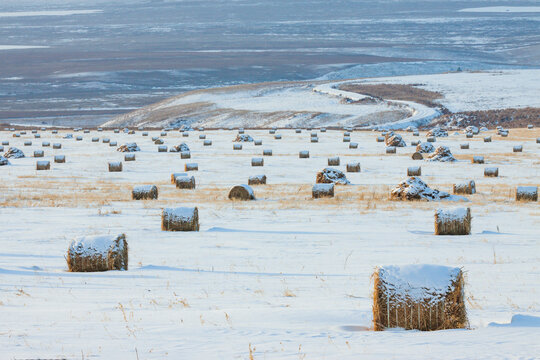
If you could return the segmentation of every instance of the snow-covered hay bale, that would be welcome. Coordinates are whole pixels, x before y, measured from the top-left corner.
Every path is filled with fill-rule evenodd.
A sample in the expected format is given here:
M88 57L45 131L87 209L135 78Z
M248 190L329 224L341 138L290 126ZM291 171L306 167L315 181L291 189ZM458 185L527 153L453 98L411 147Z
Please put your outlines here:
M42 143L42 147L50 147L50 142L46 141L43 141Z
M426 141L431 143L432 142L436 142L436 138L434 137L427 137Z
M110 147L114 147L117 146L117 141L111 141L109 144Z
M529 129L533 129L534 127L534 125L532 124L528 124L527 127Z
M141 150L135 142L130 142L132 143L127 143L121 146L117 149L117 151L122 152L136 152Z
M99 137L92 137L91 142L97 142L95 143L99 142Z
M204 140L203 145L204 146L210 146L212 145L212 141L208 139L206 140Z
M359 162L351 162L346 164L346 168L347 172L359 172L361 171L361 167Z
M324 168L322 172L317 173L316 178L316 183L320 184L321 183L332 183L346 185L350 183L343 172L337 169L333 168Z
M419 136L420 135L418 131L413 131L413 136Z
M331 157L327 159L328 165L329 166L339 166L340 164L340 158L338 157Z
M66 260L70 272L93 272L113 270L128 270L128 247L124 233L116 236L108 235L92 236L82 237L72 241L68 249Z
M300 133L303 131L300 129L295 129L295 133L299 134Z
M313 143L318 143L319 140L318 137L311 137L310 142Z
M272 154L273 154L271 149L264 149L263 152L263 156L272 156Z
M327 129L326 128L322 128L321 127L320 132L324 132L323 133L327 131Z
M262 185L266 184L267 180L267 179L266 175L253 175L255 176L250 176L248 180L248 185Z
M136 155L131 153L129 153L124 155L124 161L135 161L136 159Z
M166 131L162 131L160 134L160 136L164 137L167 136L167 132Z
M471 180L461 183L453 184L453 193L456 194L474 194L476 193L475 182L472 180Z
M234 142L253 142L254 140L251 136L247 134L239 133L233 141Z
M158 152L167 152L168 148L166 145L162 145L158 146Z
M358 143L354 142L350 142L349 145L349 149L357 149L358 147Z
M275 134L276 133L276 129L270 129L269 132L269 134Z
M65 163L66 160L65 155L55 155L54 158L54 162L57 163Z
M13 147L10 147L7 152L4 153L4 157L9 159L9 158L13 159L24 158L25 156L23 152L17 148Z
M251 161L251 166L256 167L260 166L264 166L264 159L262 158L256 157L258 158L252 158Z
M376 138L376 141L379 142L384 142L385 140L386 139L382 136L380 136Z
M348 143L350 142L350 137L348 136L344 136L343 138L343 142Z
M184 171L198 171L198 163L187 163L185 164L184 165Z
M463 143L461 144L460 145L460 149L469 149L469 143Z
M304 150L299 152L299 158L308 158L310 157L309 152L310 151Z
M516 201L538 201L538 187L532 186L518 186L516 189Z
M32 141L25 141L23 145L26 146L31 146L32 145Z
M467 132L466 134L466 138L473 138L473 133Z
M121 172L123 168L122 163L123 162L109 162L108 165L109 172Z
M411 156L413 160L423 160L423 155L421 154L422 153L416 152L411 155L413 156Z
M35 150L33 154L34 159L35 158L39 158L44 157L44 151L42 150Z
M513 147L513 152L522 152L523 148L523 146L521 145L516 145L514 146Z
M414 140L410 142L410 145L413 146L417 146L422 142L419 140Z
M183 132L182 135L184 137L189 137L189 133L187 132Z
M407 145L406 144L401 135L393 133L394 132L390 132L385 135L385 143L387 146L400 147L404 147Z
M540 144L540 137L536 139L536 143L539 144Z
M40 134L36 134L35 133L34 138L41 138L41 135Z
M185 176L189 175L185 172L180 172L182 173L172 173L171 176L171 184L176 184L176 178L181 176Z
M243 146L242 148L242 144L233 144L233 150L242 150Z
M487 177L498 177L499 175L499 171L498 167L489 167L484 169L484 176Z
M154 144L156 145L160 145L164 144L164 140L159 138L158 137L155 141L154 139Z
M112 131L116 134L117 134L121 131L119 129L115 129Z
M62 148L62 144L60 143L53 143L53 149L60 149Z
M198 211L197 207L179 207L177 208L163 208L162 214L161 229L164 231L199 231L199 220Z
M250 185L240 184L242 185L237 185L232 188L229 192L228 197L231 200L240 200L244 201L251 200L255 200L255 198L253 190Z
M244 128L239 128L238 130L238 134L244 134L245 131Z
M158 189L156 185L140 185L138 186L134 186L132 190L132 199L135 200L145 200L158 199Z
M489 142L493 141L492 140L491 136L487 137L484 137L483 141L486 143Z
M479 134L480 131L478 127L470 125L472 126L466 126L465 131L466 133L470 133L475 135Z
M257 146L261 146L262 144L262 140L254 140L254 145Z
M276 134L274 137L274 139L279 140L281 140L282 139L282 135L280 134Z
M427 132L426 136L431 137L448 137L448 132L445 130L438 127L435 128Z
M452 209L437 209L435 212L435 235L469 235L471 231L471 217L470 208L456 208Z
M430 331L447 329L466 328L468 324L464 298L464 283L463 274L460 268L435 265L430 265L414 264L416 265L392 266L386 266L378 268L373 275L374 282L373 321L375 331L381 331L390 328L402 328L408 330Z
M181 159L189 159L191 158L191 154L190 151L182 151L180 155Z
M411 177L403 181L391 190L390 194L390 198L396 200L417 200L438 201L442 199L450 198L451 195L445 192L434 189L432 189L418 177Z
M9 141L4 141L6 140L2 141L2 145L4 146L8 146L9 145Z
M142 136L148 136L148 132L144 131L146 132L142 132Z
M317 198L330 197L334 197L334 184L332 183L318 183L313 185L312 190L312 198L317 199Z
M36 170L50 170L50 161L37 161L36 164Z
M484 164L484 157L482 156L473 156L472 161L472 163L479 164Z
M83 137L81 136L77 136L76 139L76 141L82 141L83 139Z
M430 143L426 142L427 143L419 143L416 148L416 152L423 153L431 153L435 151L435 147Z
M397 151L395 146L389 146L387 147L386 148L386 153L389 154L395 154Z
M407 167L407 176L421 176L421 168L422 167L418 166Z
M450 150L447 146L439 146L435 151L434 153L429 156L428 155L428 160L431 161L447 162L451 162L456 161Z
M8 159L1 155L0 156L0 166L10 165L10 163Z
M185 175L181 176L176 176L175 179L176 188L181 189L195 189L196 185L195 178L194 176L190 176Z

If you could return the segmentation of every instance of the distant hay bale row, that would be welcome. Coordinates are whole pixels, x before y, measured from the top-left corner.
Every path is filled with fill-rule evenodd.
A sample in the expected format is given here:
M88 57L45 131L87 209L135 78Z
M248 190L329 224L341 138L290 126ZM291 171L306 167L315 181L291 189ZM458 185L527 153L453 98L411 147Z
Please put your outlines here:
M197 207L180 207L176 208L164 208L162 212L162 216L161 229L164 231L199 231L199 220L198 211Z
M386 266L377 269L374 274L373 323L375 331L380 331L390 328L402 328L408 330L414 329L424 331L430 331L448 329L459 329L467 327L468 323L464 299L464 282L462 269L435 265L407 265L405 266Z
M121 234L116 236L106 235L82 237L71 242L66 257L68 268L70 272L92 272L114 270L128 270L128 247L125 234Z
M156 185L141 185L133 187L132 194L132 199L135 200L145 200L158 199L158 189Z
M453 209L437 209L435 213L435 235L469 235L471 230L471 215L470 208L457 208Z

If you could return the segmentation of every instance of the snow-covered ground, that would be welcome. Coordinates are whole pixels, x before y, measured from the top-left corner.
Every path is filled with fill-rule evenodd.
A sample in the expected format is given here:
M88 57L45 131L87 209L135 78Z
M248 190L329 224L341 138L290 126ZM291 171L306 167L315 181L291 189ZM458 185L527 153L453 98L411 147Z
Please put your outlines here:
M26 152L27 159L11 159L11 165L1 167L0 211L2 242L0 253L0 358L169 359L369 359L540 358L539 290L540 286L539 203L515 203L512 190L518 185L538 185L540 146L534 142L540 130L511 130L508 138L493 137L492 143L483 143L481 135L469 140L462 134L437 139L435 145L448 145L459 161L450 164L410 160L415 147L398 148L396 155L385 155L385 144L375 142L375 132L352 132L351 141L358 143L358 149L349 149L340 130L319 134L319 143L311 143L308 131L279 130L281 141L262 130L245 131L264 144L244 143L241 152L232 149L236 131L205 131L213 146L204 146L195 131L187 139L172 131L163 139L169 147L186 141L192 152L191 160L181 160L179 153L159 153L149 137L160 135L154 130L148 136L104 133L81 134L82 142L45 132L37 140L30 134L14 139L9 132L0 131L0 138ZM433 264L462 267L466 274L466 297L471 329L430 332L404 331L370 332L372 283L370 277L377 265ZM125 233L129 247L129 270L100 273L67 273L65 254L72 239L79 236ZM405 178L407 166L422 165L422 179L434 188L450 192L452 183L475 179L478 193L469 197L469 202L416 203L388 201L388 190ZM310 200L316 172L327 166L328 156L340 156L343 171L347 162L360 161L361 173L346 173L352 185L336 187L335 199ZM435 208L470 206L473 218L471 236L433 236ZM176 233L160 231L160 212L163 207L198 206L201 232ZM245 183L250 175L267 174L268 185L254 187L256 202L229 202L226 195L232 185ZM119 144L136 141L141 149L134 162L124 162L124 172L108 173L107 162L122 160L124 154L100 140L106 136ZM183 171L184 162L197 162L196 190L179 190L170 184L170 173ZM157 184L161 198L156 201L131 201L130 194L133 185ZM41 148L49 161L56 154L66 154L66 164L51 163L51 171L36 171L32 152ZM499 166L499 178L483 178L484 165L470 164L471 156L484 155L487 167ZM260 157L263 149L273 149L273 156L264 158L264 167L250 167L251 157ZM42 148L41 141L62 142L62 149ZM299 150L310 150L310 159L298 159ZM512 145L523 144L523 153L512 153ZM404 141L424 140L403 132ZM470 142L470 150L460 150L459 143ZM90 142L95 135L101 142ZM22 146L29 139L33 146Z

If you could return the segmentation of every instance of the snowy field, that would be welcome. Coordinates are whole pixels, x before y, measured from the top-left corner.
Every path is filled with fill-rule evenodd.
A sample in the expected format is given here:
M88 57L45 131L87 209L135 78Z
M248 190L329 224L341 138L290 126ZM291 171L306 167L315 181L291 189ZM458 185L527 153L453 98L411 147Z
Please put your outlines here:
M375 142L376 132L353 132L350 139L359 146L351 150L342 140L342 131L319 132L319 143L310 143L308 131L280 130L281 141L262 129L245 132L263 141L262 147L247 142L239 152L232 149L236 131L205 131L213 146L205 146L194 131L187 138L175 131L162 138L168 147L185 142L191 147L192 160L181 160L179 153L159 153L150 138L160 133L152 130L148 136L92 132L79 141L45 131L39 140L28 134L15 139L10 132L0 131L0 139L26 152L26 159L10 159L11 165L1 166L0 214L3 244L0 254L0 357L8 359L33 358L101 359L434 359L490 359L503 358L530 359L540 357L540 242L540 214L538 203L515 203L514 192L516 185L539 185L540 130L515 129L504 139L489 131L467 140L463 134L437 139L434 145L448 145L459 161L451 164L411 160L414 147L397 148L397 154L385 154L385 144ZM372 332L372 274L376 266L424 263L462 267L466 274L466 302L471 329L428 332L396 331ZM76 236L125 233L129 246L129 270L98 273L68 273L65 256L70 242ZM468 196L469 202L399 202L387 200L389 189L405 178L407 166L422 165L422 179L433 188L450 192L453 183L474 179L479 193ZM316 173L326 167L328 156L341 157L341 171L347 162L360 161L361 173L346 173L352 185L336 187L336 198L311 200L311 189ZM434 236L434 209L456 206L470 206L473 218L471 236ZM200 232L174 233L159 230L162 207L198 206L201 225ZM249 175L266 174L269 185L254 186L256 202L231 202L226 197L232 185L246 183ZM105 137L122 144L135 141L141 149L134 162L124 162L124 172L108 173L107 162L123 160L123 154L101 141ZM179 190L170 184L170 173L183 171L184 162L198 162L197 190ZM159 201L131 201L132 186L152 183L159 187ZM251 157L261 157L263 149L273 149L273 156L264 156L264 167L250 167ZM499 166L499 178L483 178L483 168ZM35 171L36 160L51 160L50 171ZM486 165L470 164L472 155L485 155ZM62 144L62 150L41 146L42 141ZM57 154L67 155L64 165L52 162ZM34 150L43 149L46 157L37 159L31 156ZM310 159L298 159L299 150L310 150ZM404 131L404 141L424 140ZM512 146L523 144L523 153L512 153ZM483 143L482 136L492 135L492 143ZM461 150L459 144L469 142L470 150ZM90 142L92 137L100 137L99 143ZM22 146L30 139L33 146Z

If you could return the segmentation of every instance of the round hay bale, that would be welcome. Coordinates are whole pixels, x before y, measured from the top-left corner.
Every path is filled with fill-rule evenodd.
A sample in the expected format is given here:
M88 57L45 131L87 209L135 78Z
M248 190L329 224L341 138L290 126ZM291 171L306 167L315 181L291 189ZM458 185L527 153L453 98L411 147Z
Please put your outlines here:
M262 144L262 140L254 140L254 145L257 146L261 146Z
M427 142L433 143L431 142L436 142L436 138L434 137L427 137L426 141L427 139Z
M414 166L412 167L408 167L407 170L407 176L421 176L421 167L419 166Z
M471 194L471 195L476 193L475 183L473 180L469 180L469 181L461 183L455 184L453 184L453 193L456 194Z
M308 158L310 157L309 152L310 151L304 150L299 152L299 158Z
M76 139L76 141L82 141L83 139L83 137L81 136L77 136Z
M117 141L111 141L109 144L110 147L116 147L117 145Z
M91 142L99 142L99 137L92 137Z
M87 134L91 132L90 131L89 129L85 129L84 128L83 133Z
M313 137L318 137L318 136L317 132L311 132L310 136Z
M50 161L37 161L36 164L36 170L50 170Z
M210 146L212 145L212 141L207 139L208 140L204 140L203 145L204 146Z
M206 135L204 134L200 134L199 137L199 139L203 140L206 139Z
M13 134L13 137L16 138L20 137L20 134L16 133L18 134Z
M189 133L187 132L183 132L182 135L184 137L189 137Z
M37 130L33 129L35 130L31 130L32 135L33 134L37 134ZM24 132L20 132L26 134L26 131L22 131Z
M471 231L471 215L470 208L456 208L452 209L437 209L435 212L435 235L469 235Z
M240 200L244 201L251 200L255 200L255 198L253 190L249 185L241 184L242 185L237 185L232 188L229 193L228 198L231 200Z
M499 169L496 167L489 167L484 169L484 176L487 177L498 177L499 175Z
M53 145L53 149L60 149L62 148L62 144L60 143L54 143Z
M54 158L54 162L57 163L65 163L66 159L65 161L65 155L55 155Z
M411 146L418 146L421 142L419 140L415 140L410 142Z
M166 153L168 149L169 148L165 145L162 145L158 146L158 152L164 152Z
M25 141L24 144L24 146L31 146L32 145L32 141Z
M243 128L239 128L238 130L238 134L244 134L244 132L245 132Z
M522 152L523 148L523 146L521 145L516 145L514 146L513 147L513 152Z
M539 144L540 144L540 137L536 139L536 143Z
M320 132L324 133L328 130L326 128L322 128L321 127Z
M82 237L72 241L68 249L66 260L70 272L93 272L113 270L128 270L128 247L125 234L121 234L116 236L106 235Z
M34 158L40 158L44 157L44 151L42 150L35 150L33 154Z
M346 136L344 137L343 138L343 142L345 143L349 143L350 141L350 137Z
M40 134L36 134L35 133L34 138L41 138L41 135Z
M164 208L162 212L162 216L161 229L164 231L199 231L199 220L198 211L197 207L180 207L176 208Z
M129 153L124 155L124 161L135 161L136 159L136 158L135 154L131 153Z
M394 154L398 151L396 151L396 147L394 146L389 146L387 147L386 148L386 153L389 154Z
M418 131L413 131L413 136L419 136L420 135Z
M103 130L104 129L100 127L98 128L97 129L98 132L102 132Z
M248 180L248 185L262 185L266 184L267 180L267 179L266 175L253 175L255 176L250 176Z
M8 146L9 145L9 141L2 141L2 145L4 146Z
M461 145L460 143L460 148L463 149L469 149L469 143L462 143Z
M158 189L156 185L140 185L138 186L134 186L132 190L132 199L135 200L145 200L158 199Z
M484 137L483 141L486 143L488 142L492 142L492 140L491 136L487 136L489 137Z
M176 184L176 178L182 176L187 176L189 175L185 172L180 172L182 173L172 173L171 176L171 184Z
M191 154L190 151L182 151L180 155L181 155L181 159L189 159L191 158Z
M233 144L233 150L242 150L242 144Z
M340 164L340 158L336 156L337 157L331 157L327 159L328 165L329 166L339 166Z
M148 136L149 135L148 132L144 131L146 132L142 132L142 136Z
M175 179L175 183L177 188L180 189L194 189L196 188L196 184L194 176L189 176L185 175L183 176L176 176Z
M329 197L334 197L334 184L332 183L317 183L313 185L312 190L312 198L316 199L320 198Z
M58 130L52 130L52 134L58 134Z
M484 157L482 156L473 156L472 161L472 163L480 164L484 164Z
M119 129L115 129L113 130L115 134L117 134L121 131Z
M103 138L102 141L102 143L110 143L110 139L108 138Z
M358 162L347 163L346 168L347 172L359 172L361 171L361 167L359 162Z
M276 133L276 129L270 129L269 132L269 134L275 134Z
M534 127L534 125L532 124L528 124L527 127L529 129L533 129Z
M108 164L109 172L121 172L122 170L122 162L109 162Z
M464 280L462 270L458 268L436 265L414 264L416 265L386 266L378 268L373 275L374 284L373 307L373 323L375 331L380 331L390 328L402 328L408 330L430 331L448 329L460 329L467 328L468 324L464 294Z
M473 138L473 133L469 132L466 133L466 138Z
M272 150L270 149L264 149L263 152L263 156L272 156Z
M0 152L4 152L4 146L2 145L0 145Z
M262 158L252 158L251 161L251 166L253 167L260 166L264 166L264 159Z
M357 149L358 147L358 143L352 142L349 144L349 149Z
M160 134L161 137L163 137L167 136L167 132L166 131L162 131Z
M303 131L300 129L295 129L295 133L299 134L300 133Z
M198 163L186 163L184 166L184 171L198 171Z
M516 189L516 201L534 201L534 202L538 201L538 187L532 186L518 186Z
M412 159L415 160L423 160L423 155L421 153L417 152L416 152L412 154Z
M50 142L46 141L42 142L42 147L50 147Z
M311 137L310 142L313 143L318 143L319 140L318 137Z
M282 139L282 135L281 134L277 134L273 137L277 140L281 140Z

